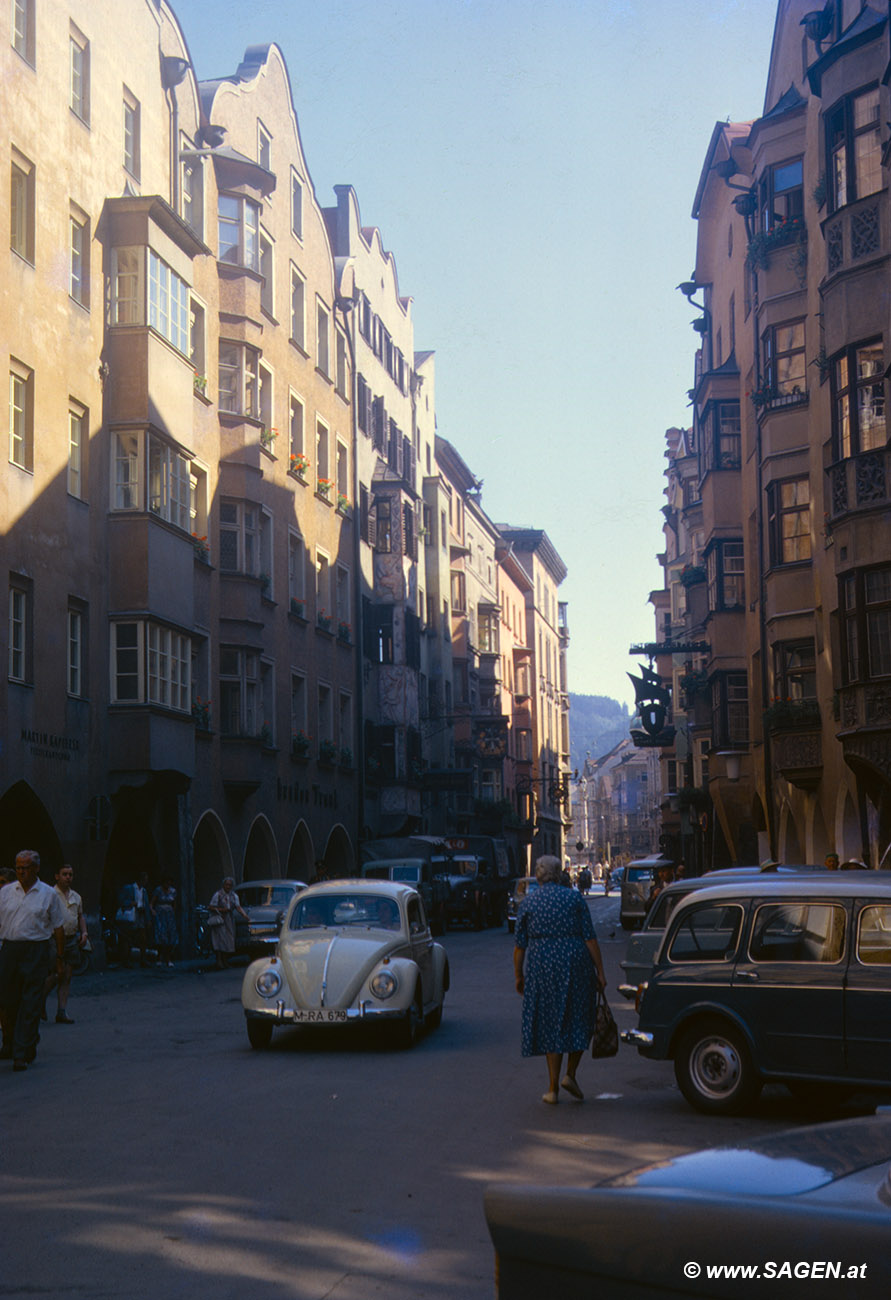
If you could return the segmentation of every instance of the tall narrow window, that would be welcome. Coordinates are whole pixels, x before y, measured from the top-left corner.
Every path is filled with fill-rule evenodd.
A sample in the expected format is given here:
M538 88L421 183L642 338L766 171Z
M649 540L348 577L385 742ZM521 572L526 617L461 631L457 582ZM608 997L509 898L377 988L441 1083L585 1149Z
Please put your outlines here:
M292 263L291 270L290 334L291 340L301 348L305 350L305 282Z
M289 397L289 471L303 478L308 468L308 461L305 451L305 418L304 405L300 398L292 392Z
M323 375L328 376L330 372L330 318L327 308L320 300L317 304L317 366Z
M335 388L339 395L347 398L347 354L345 337L341 331L336 330L336 357Z
M220 194L218 201L218 259L259 272L259 208L257 204L239 195Z
M826 115L830 211L879 191L882 187L880 112L879 88L875 87L845 99Z
M306 554L303 538L297 533L292 531L289 535L288 575L290 612L301 616L305 616L305 576Z
M123 247L113 250L114 299L112 320L115 325L132 325L144 323L143 260L141 250L133 247Z
M763 337L763 348L765 380L773 398L784 399L806 396L805 329L804 320L771 327Z
M291 175L291 231L296 238L302 240L303 236L303 184L296 172L292 168Z
M258 161L260 166L268 171L272 171L271 162L271 149L272 139L270 134L259 120L257 124L258 136Z
M769 484L767 489L770 556L771 564L775 566L805 561L811 559L810 506L809 479L802 477Z
M134 433L116 433L113 438L113 501L115 510L138 510L141 506L140 477L140 444L139 435Z
M316 461L318 482L321 490L325 490L325 484L330 491L331 483L329 477L329 432L326 426L321 420L317 420L316 433Z
M13 47L20 56L33 66L35 62L35 16L34 12L35 0L13 0L13 20L12 43Z
M22 578L17 575L10 575L8 618L8 676L11 681L25 683L31 680L32 647L31 610L31 585L28 579Z
M67 486L68 494L78 498L83 498L85 491L85 479L84 472L88 430L87 412L84 407L72 401L69 406L69 436Z
M72 212L69 218L70 252L70 274L69 291L71 298L82 306L88 307L90 299L90 227L88 219L78 212Z
M835 456L838 460L883 447L887 441L886 427L883 343L879 340L846 349L834 362L832 376Z
M90 48L88 40L72 26L69 44L69 106L79 119L88 125L90 118Z
M25 470L31 470L33 466L33 371L17 362L11 360L9 379L9 461Z
M123 97L123 159L124 167L134 179L139 180L140 176L140 103L125 87Z
M190 316L189 325L189 358L195 372L195 387L203 395L206 391L206 315L204 306L194 298L190 298L189 307Z
M84 667L85 663L85 618L82 608L69 605L67 613L67 692L70 696L79 697L85 695Z
M21 257L33 265L35 258L35 170L32 163L16 152L11 163L10 204L10 247Z
M259 237L259 271L263 279L261 290L261 307L270 316L274 316L274 282L273 259L273 246L269 237L261 230Z

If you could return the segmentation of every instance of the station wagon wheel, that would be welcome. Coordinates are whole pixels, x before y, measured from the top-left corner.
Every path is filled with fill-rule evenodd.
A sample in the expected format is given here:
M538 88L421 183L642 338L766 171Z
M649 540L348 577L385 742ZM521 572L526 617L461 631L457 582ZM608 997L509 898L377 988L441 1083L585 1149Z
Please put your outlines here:
M257 1050L265 1050L270 1047L273 1033L273 1025L267 1021L250 1018L246 1020L247 1034L251 1047Z
M701 1022L682 1034L675 1051L674 1068L678 1086L688 1102L702 1112L716 1114L736 1114L756 1099L761 1089L762 1082L754 1066L746 1043L740 1031L720 1019Z

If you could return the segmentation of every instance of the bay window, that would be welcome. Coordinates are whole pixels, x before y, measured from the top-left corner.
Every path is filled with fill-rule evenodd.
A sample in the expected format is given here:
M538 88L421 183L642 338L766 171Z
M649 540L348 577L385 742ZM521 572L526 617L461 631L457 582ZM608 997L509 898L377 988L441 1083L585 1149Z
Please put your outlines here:
M260 267L259 219L259 205L241 195L220 194L218 201L218 260L241 266L259 273Z
M882 340L876 340L851 346L835 358L832 367L833 431L835 460L842 460L859 453L884 447L887 440L885 406L884 357Z
M807 476L769 484L767 490L769 549L771 566L776 566L810 560L812 551L810 524L810 502L809 481Z
M111 314L111 325L148 325L174 346L186 358L191 352L189 286L153 249L142 247L120 247L113 250L112 261L113 296Z
M112 436L112 479L111 508L117 511L131 511L146 510L185 531L190 531L194 522L202 523L203 504L199 499L199 486L206 478L178 448L150 432L114 432Z
M259 418L260 403L259 398L259 352L245 344L219 341L219 384L218 405L220 411L243 415L254 419Z
M709 611L716 612L744 608L744 550L742 541L719 540L714 543L706 558L708 599Z
M845 98L826 115L827 176L829 185L829 206L832 211L879 191L883 186L881 162L880 105L878 86Z
M844 632L842 661L844 682L869 681L891 677L891 566L886 565L849 574L840 580L840 610Z
M111 702L119 704L153 704L186 714L191 713L191 641L189 637L170 627L150 621L115 621L111 626Z
M815 700L817 696L815 647L812 639L798 641L776 643L773 648L774 658L774 696L780 701L794 701Z
M763 336L764 380L772 398L802 397L806 395L805 324L803 320L770 327Z
M803 218L803 162L801 158L793 161L767 167L759 182L759 216L761 233L769 233L789 221Z

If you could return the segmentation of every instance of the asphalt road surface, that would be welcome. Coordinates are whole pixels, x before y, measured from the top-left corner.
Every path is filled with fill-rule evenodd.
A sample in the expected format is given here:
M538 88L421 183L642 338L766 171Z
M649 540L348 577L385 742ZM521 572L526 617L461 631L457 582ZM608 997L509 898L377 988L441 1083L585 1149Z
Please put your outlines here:
M623 1170L689 1149L791 1126L803 1120L793 1099L780 1088L767 1090L752 1116L721 1120L692 1113L676 1090L670 1064L646 1062L627 1046L610 1062L584 1061L578 1076L587 1100L544 1106L545 1061L519 1056L519 998L512 987L512 939L503 930L445 936L453 977L442 1026L407 1052L382 1046L368 1030L278 1030L270 1052L254 1052L248 1047L240 1003L241 967L220 974L186 969L95 973L76 979L69 1007L74 1025L45 1024L37 1063L22 1075L0 1062L0 1190L3 1230L0 1295L5 1300L105 1300L245 1300L490 1300L493 1294L493 1255L482 1209L483 1190L493 1180L586 1185ZM618 898L595 896L590 903L614 990L626 939L618 924ZM613 990L610 1001L621 1027L635 1023L632 1008Z

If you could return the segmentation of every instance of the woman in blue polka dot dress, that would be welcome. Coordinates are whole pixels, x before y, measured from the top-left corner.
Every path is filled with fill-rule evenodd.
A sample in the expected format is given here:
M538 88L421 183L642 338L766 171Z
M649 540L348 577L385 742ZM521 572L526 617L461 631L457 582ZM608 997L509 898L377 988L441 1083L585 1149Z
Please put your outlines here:
M598 990L606 985L602 959L587 903L577 891L560 885L561 867L558 858L546 855L537 860L534 872L540 888L530 891L518 911L515 929L514 967L517 992L523 996L522 1029L522 1056L546 1055L550 1087L541 1100L556 1105L561 1087L574 1098L583 1101L583 1094L576 1080L577 1066L593 1035ZM563 1053L567 1053L567 1073L560 1079Z

